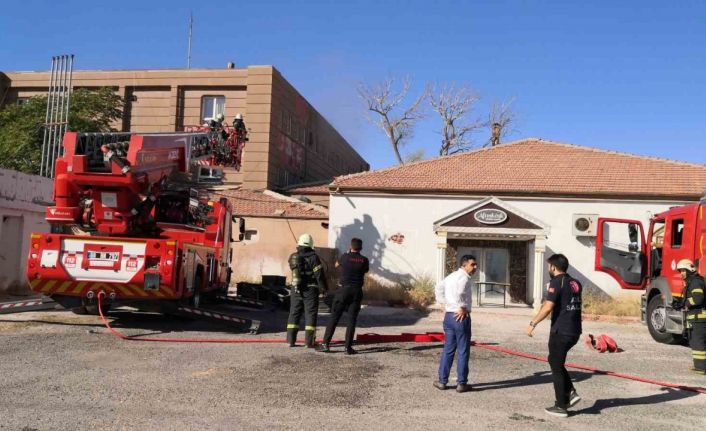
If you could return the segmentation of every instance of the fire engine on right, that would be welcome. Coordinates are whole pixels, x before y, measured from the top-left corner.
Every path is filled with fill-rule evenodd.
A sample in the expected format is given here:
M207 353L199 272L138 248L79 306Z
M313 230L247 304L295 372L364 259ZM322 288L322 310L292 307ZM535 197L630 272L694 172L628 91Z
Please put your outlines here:
M706 357L703 346L696 350L694 342L701 346L700 326L706 326L706 310L703 293L698 286L687 289L692 279L703 282L702 276L706 271L706 198L698 203L675 207L651 217L646 236L642 223L636 220L602 218L598 220L596 245L595 270L610 274L623 289L644 290L641 302L641 319L646 325L652 337L660 343L683 344L689 337L695 354Z

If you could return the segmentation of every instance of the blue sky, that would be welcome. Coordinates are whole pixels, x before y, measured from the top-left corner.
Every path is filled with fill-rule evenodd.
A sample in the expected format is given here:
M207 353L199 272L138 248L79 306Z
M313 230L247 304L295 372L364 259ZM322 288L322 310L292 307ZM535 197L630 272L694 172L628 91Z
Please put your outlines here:
M198 2L182 0L168 1L4 1L0 18L0 70L47 70L52 54L75 53L77 69L174 68L186 65L187 25L190 10L194 15L193 67L224 67L229 60L239 65L273 64L349 141L376 169L395 163L386 138L364 119L364 109L354 90L357 82L376 82L390 75L411 76L415 93L427 82L455 82L473 87L483 98L473 117L484 117L491 101L514 99L518 118L517 131L510 139L532 136L570 143L706 164L706 2L695 0L672 2L651 0L614 2L541 0L431 1L272 1ZM404 152L423 148L428 156L438 151L438 120L431 114L419 124ZM478 135L479 144L488 137Z

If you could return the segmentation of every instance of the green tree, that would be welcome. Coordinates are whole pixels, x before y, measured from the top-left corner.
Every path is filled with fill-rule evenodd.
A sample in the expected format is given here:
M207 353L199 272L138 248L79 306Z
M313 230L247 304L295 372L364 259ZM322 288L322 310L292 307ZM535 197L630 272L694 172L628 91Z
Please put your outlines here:
M30 98L27 102L21 105L11 104L0 110L0 167L33 174L39 174L47 101L47 97L43 95ZM105 132L116 131L111 125L122 118L124 102L123 98L115 94L111 88L106 87L95 90L77 89L72 93L68 127L69 131L94 132Z

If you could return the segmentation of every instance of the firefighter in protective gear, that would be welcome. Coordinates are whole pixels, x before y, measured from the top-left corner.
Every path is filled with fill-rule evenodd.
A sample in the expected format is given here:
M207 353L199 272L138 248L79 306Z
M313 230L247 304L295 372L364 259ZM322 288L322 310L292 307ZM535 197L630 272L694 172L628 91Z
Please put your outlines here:
M683 259L677 263L677 269L685 283L684 287L682 304L686 311L686 324L694 365L692 370L701 374L706 374L706 302L704 294L705 285L704 278L697 272L694 264L691 260Z
M236 131L236 133L241 133L245 131L245 124L241 114L239 112L235 117L233 121L233 127Z
M313 249L313 240L310 234L302 234L298 241L297 251L289 256L289 265L292 272L292 287L290 311L287 327L287 341L290 347L295 346L301 315L304 314L305 320L305 343L307 347L314 348L319 300L319 294L327 290L326 280L321 260Z

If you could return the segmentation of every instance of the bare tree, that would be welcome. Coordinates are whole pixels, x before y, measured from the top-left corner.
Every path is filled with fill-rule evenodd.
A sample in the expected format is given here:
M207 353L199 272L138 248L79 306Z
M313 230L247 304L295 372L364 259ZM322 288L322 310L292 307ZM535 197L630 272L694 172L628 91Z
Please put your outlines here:
M358 84L358 92L361 99L366 103L368 111L374 115L368 116L369 120L384 132L388 138L399 164L404 164L399 148L406 143L413 135L413 128L416 122L423 117L420 107L428 92L427 87L405 110L402 106L408 95L411 87L410 78L405 78L402 82L402 88L394 91L395 78L391 77L374 86L369 86L362 83Z
M512 106L514 99L508 100L510 101L500 103L498 102L493 102L488 118L488 120L484 125L490 130L490 137L488 141L484 146L496 146L500 144L502 139L508 135L515 132L514 128L517 118L516 114Z
M464 86L458 87L453 83L449 85L438 86L430 93L429 102L432 108L441 118L443 125L441 131L441 144L439 150L441 156L458 153L470 149L472 145L470 134L484 125L480 120L469 122L466 117L473 109L479 98L478 94L470 88Z

